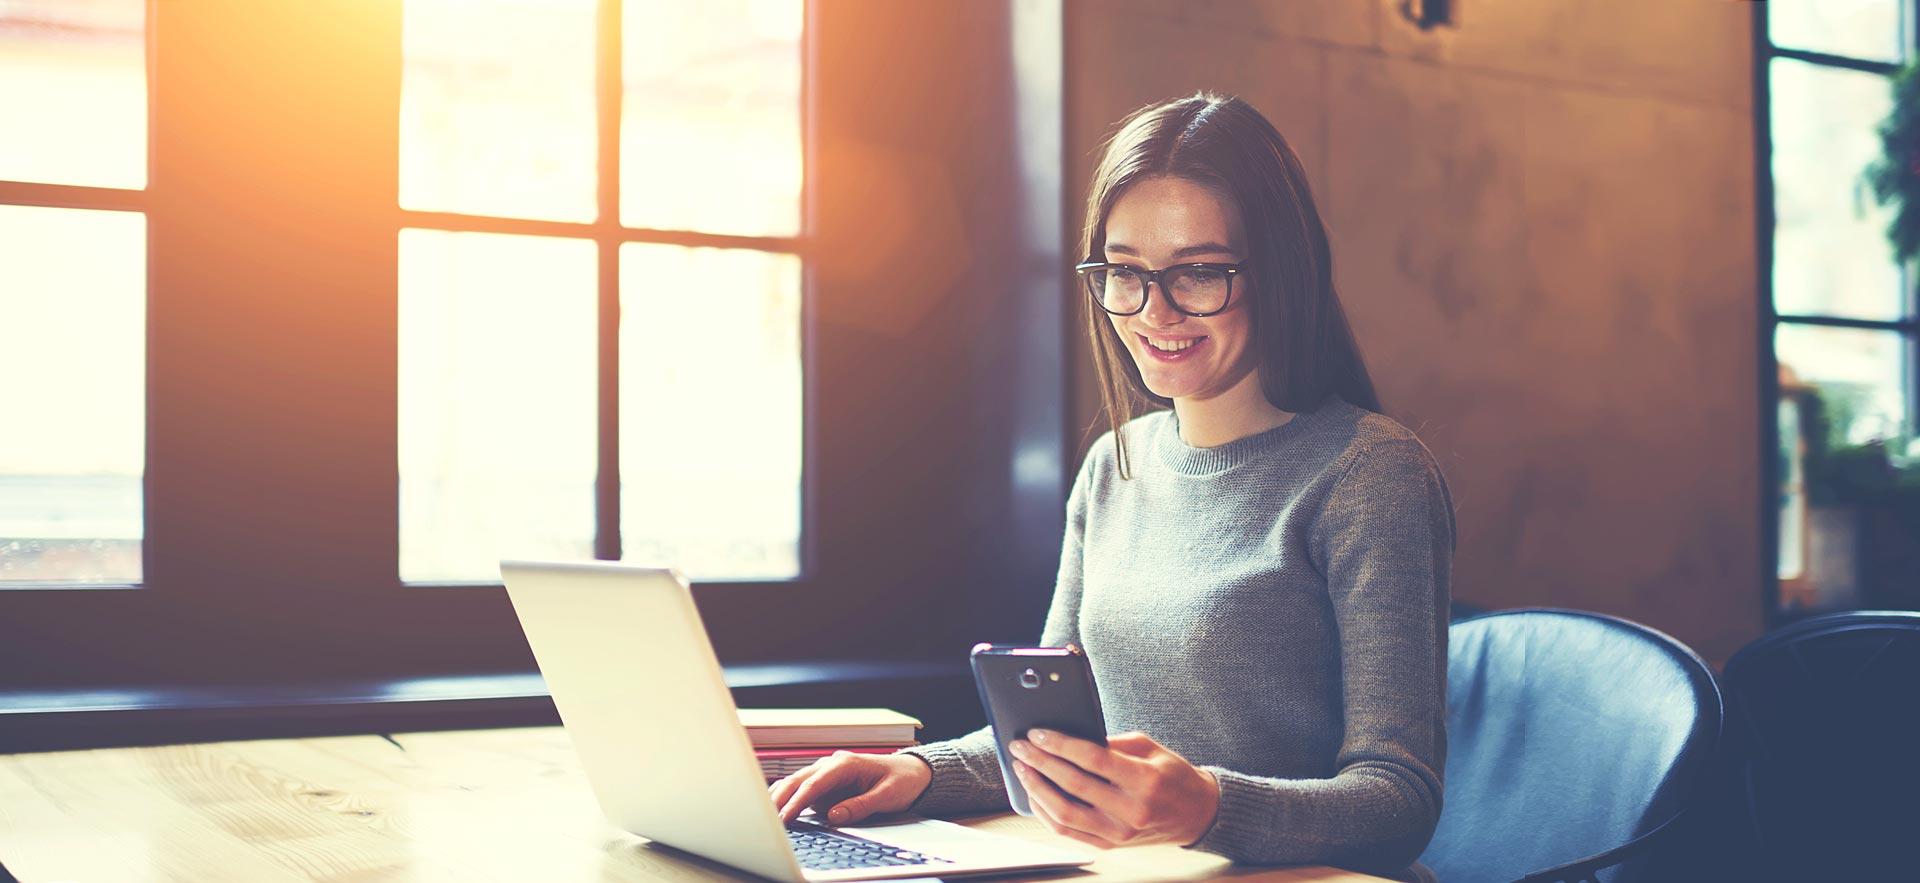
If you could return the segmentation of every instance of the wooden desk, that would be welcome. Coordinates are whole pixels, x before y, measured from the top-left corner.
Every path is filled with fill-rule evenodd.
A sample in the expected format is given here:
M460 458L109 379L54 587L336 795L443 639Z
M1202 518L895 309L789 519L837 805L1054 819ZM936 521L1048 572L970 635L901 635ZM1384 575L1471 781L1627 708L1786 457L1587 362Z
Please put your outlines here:
M716 864L663 850L613 827L601 816L562 730L542 728L252 741L0 756L0 863L23 883L62 881L297 881L306 879L496 881L603 880L727 881L748 879ZM1218 857L1165 846L1108 851L1087 873L992 879L1164 881L1229 878L1268 881L1372 881L1380 878L1320 868L1235 868ZM1032 820L1008 814L969 821L983 828L1039 839L1055 837Z

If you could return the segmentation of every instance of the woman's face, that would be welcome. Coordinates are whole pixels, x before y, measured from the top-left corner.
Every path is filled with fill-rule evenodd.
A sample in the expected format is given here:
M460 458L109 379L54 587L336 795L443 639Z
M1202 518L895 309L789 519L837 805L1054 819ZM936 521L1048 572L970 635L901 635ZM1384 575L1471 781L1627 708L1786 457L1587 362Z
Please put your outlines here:
M1234 387L1251 373L1260 361L1251 334L1250 278L1244 273L1232 282L1232 297L1225 311L1206 317L1189 317L1175 310L1158 284L1151 286L1145 309L1131 316L1108 316L1135 362L1148 389L1164 398L1210 399ZM1203 186L1181 178L1155 177L1132 184L1120 196L1107 216L1104 260L1151 270L1192 262L1237 263L1246 259L1244 229L1236 206ZM1184 345L1182 351L1166 351Z

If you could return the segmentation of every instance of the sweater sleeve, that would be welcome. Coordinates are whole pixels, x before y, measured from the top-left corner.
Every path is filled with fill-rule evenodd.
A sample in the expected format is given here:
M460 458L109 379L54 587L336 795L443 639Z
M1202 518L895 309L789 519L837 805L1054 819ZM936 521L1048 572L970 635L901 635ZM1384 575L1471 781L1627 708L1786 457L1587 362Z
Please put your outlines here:
M908 811L926 815L958 814L1009 810L1009 804L991 727L984 727L962 737L903 749L899 752L920 757L932 770L932 781ZM1091 453L1083 463L1069 495L1061 560L1055 587L1040 644L1055 647L1079 642L1078 615L1082 584L1082 547L1086 520L1089 474L1094 457Z
M1320 863L1380 874L1400 873L1415 861L1431 837L1440 815L1445 752L1446 611L1455 538L1451 498L1441 474L1423 445L1409 437L1360 448L1332 489L1309 538L1312 561L1325 577L1338 634L1344 734L1331 779L1268 778L1210 766L1222 789L1216 822L1194 847L1248 863Z

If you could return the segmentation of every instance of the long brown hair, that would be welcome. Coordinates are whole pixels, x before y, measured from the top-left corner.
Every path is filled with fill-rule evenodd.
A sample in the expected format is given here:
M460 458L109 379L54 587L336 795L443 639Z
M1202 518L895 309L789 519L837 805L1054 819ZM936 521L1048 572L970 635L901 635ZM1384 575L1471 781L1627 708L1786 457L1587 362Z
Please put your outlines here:
M1143 178L1171 176L1197 183L1235 202L1245 225L1252 289L1244 294L1252 305L1251 329L1261 357L1258 370L1263 393L1274 406L1290 412L1312 411L1332 393L1357 406L1378 412L1382 409L1334 286L1328 237L1309 190L1306 173L1291 146L1264 116L1239 97L1203 93L1146 107L1125 118L1107 145L1089 193L1082 252L1091 260L1103 260L1107 217L1123 191ZM1137 367L1105 314L1083 295L1088 335L1106 411L1115 434L1122 478L1129 476L1122 426L1153 404L1171 408L1173 402L1148 390Z

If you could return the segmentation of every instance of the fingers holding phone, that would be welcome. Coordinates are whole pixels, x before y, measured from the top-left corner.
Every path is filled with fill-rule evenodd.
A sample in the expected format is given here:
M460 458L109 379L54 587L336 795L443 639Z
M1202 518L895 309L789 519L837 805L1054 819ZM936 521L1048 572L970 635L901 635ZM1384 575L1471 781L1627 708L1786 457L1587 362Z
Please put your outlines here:
M1022 781L1037 816L1058 833L1097 846L1108 847L1166 842L1190 846L1208 833L1218 812L1219 784L1213 775L1142 733L1132 732L1111 736L1105 745L1038 729L1012 746L1018 762L1016 772Z

